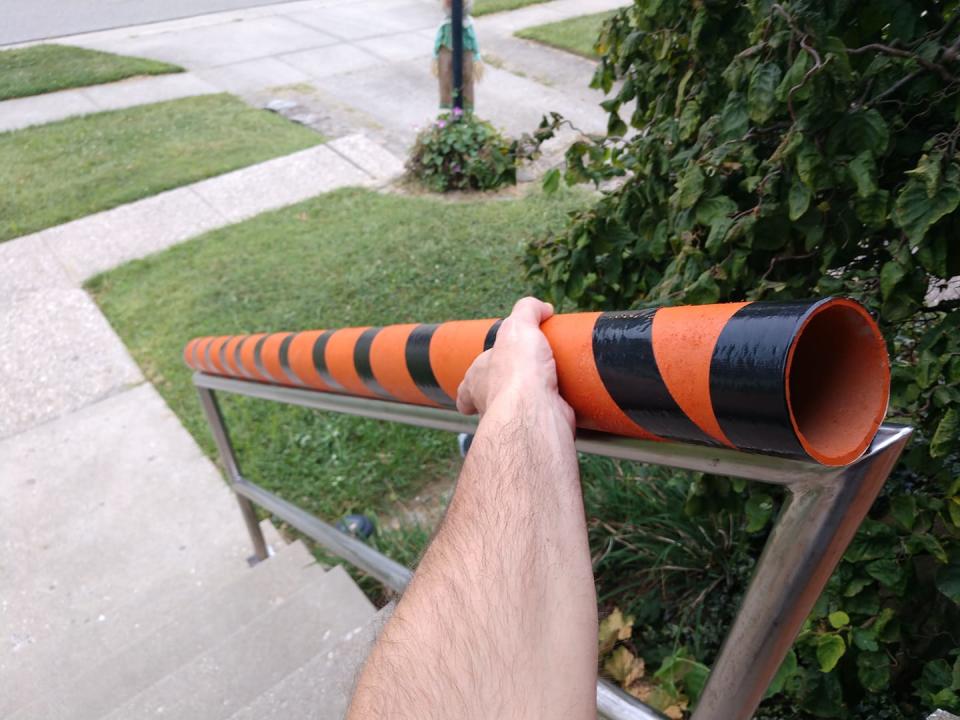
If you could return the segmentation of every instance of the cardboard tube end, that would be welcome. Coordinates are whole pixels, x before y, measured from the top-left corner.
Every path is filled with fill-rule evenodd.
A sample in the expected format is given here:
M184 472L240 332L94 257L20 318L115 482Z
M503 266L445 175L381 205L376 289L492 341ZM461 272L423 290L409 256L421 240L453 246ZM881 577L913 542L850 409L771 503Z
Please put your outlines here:
M792 424L800 443L811 458L824 465L837 466L847 465L860 457L874 438L885 415L889 398L890 370L884 340L875 322L862 306L852 300L832 299L822 304L813 311L799 331L789 352L786 369L787 403Z

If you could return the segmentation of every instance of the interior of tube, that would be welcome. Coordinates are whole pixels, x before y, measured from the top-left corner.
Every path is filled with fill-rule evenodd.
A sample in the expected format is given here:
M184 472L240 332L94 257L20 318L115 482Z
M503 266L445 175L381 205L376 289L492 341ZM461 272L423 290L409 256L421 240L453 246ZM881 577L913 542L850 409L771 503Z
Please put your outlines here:
M860 305L848 300L839 299L823 304L806 320L789 352L787 364L787 402L794 428L803 447L812 458L825 465L844 465L854 461L864 452L875 435L886 412L889 395L889 365L884 341L871 317Z

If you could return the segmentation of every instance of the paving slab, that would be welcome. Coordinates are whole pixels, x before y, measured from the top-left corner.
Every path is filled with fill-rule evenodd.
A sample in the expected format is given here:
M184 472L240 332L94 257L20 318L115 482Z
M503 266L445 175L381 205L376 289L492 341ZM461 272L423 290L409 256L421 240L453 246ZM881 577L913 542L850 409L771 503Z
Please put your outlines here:
M382 58L357 46L342 43L328 47L284 54L277 58L283 62L305 73L311 78L322 78L378 66L384 62Z
M363 134L357 133L342 137L327 143L327 147L341 155L373 177L383 180L395 178L404 172L404 163L393 154Z
M190 73L175 73L165 75L131 78L115 82L84 88L83 92L100 110L113 110L127 108L138 105L165 101L219 92L219 88Z
M23 98L19 98L0 102L0 133L20 129L34 125L56 121L72 115L80 115L99 111L98 106L80 90L74 89Z
M99 273L133 259L143 257L227 223L226 218L186 186L38 232L33 237L39 236L77 284Z
M356 41L356 46L365 50L387 61L400 61L421 58L429 65L432 61L433 41L434 32L430 30L417 30L378 38L371 38Z
M61 641L73 626L109 619L112 609L165 580L211 575L227 562L242 568L250 551L244 526L234 498L220 476L151 385L143 384L0 442L0 535L0 670L17 661L18 653L36 643Z
M375 179L331 149L321 145L288 156L256 165L239 172L229 173L192 185L190 190L200 197L230 222L238 222L263 212L285 206L341 186L370 184Z
M267 16L152 35L123 37L102 40L76 39L72 43L127 55L135 55L175 63L191 70L208 68L310 48L316 48L336 43L338 38L281 16Z
M309 74L275 58L261 58L253 60L197 71L199 77L225 91L241 94L256 92L264 89L303 83L310 79Z
M42 238L36 235L32 235L0 243L0 298L10 300L16 295L43 289L62 288L71 288L74 284L64 268L49 251Z
M121 342L91 299L82 290L57 288L17 294L0 302L0 324L3 350L0 356L0 439L120 391L144 378Z

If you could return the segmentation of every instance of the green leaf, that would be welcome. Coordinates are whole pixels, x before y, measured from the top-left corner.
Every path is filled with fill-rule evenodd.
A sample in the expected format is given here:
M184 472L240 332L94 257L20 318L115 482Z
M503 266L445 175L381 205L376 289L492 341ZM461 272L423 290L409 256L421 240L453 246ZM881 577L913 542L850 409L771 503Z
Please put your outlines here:
M809 67L809 58L806 52L799 52L794 62L785 74L775 92L775 98L781 102L786 102L791 89L802 82L803 78Z
M863 687L872 692L879 692L886 687L890 679L890 661L885 652L862 652L857 659L857 675Z
M797 656L793 650L790 650L785 657L769 686L763 698L768 698L782 691L788 679L797 672L798 666Z
M818 637L816 643L816 657L822 672L827 673L833 670L840 659L844 654L846 650L846 646L842 636L835 634L825 634Z
M559 169L555 168L552 168L545 173L542 183L543 190L548 194L556 192L559 187L561 176Z
M857 188L858 197L865 198L870 196L877 191L876 176L876 167L873 155L869 150L865 150L848 163L847 169Z
M937 587L943 594L954 602L960 605L960 561L955 561L949 565L940 567L937 573L936 580Z
M773 511L774 503L772 497L765 493L755 493L750 496L745 505L745 510L747 521L746 532L757 532L765 527L771 516Z
M902 576L901 570L895 559L891 558L881 558L868 563L865 567L866 572L885 587L890 587L898 583Z
M766 123L775 112L777 108L776 90L781 78L782 73L780 67L773 63L760 63L755 67L750 79L747 98L747 105L750 119L759 124Z
M738 210L737 205L735 201L724 195L719 195L712 197L703 199L697 204L696 211L696 221L700 224L707 226L712 226L717 220L726 219Z
M921 554L926 553L931 555L940 563L948 563L949 559L942 545L936 537L927 533L916 533L906 538L906 545L911 554Z
M746 103L741 93L731 92L720 115L718 131L721 140L727 140L738 139L746 133L749 125L749 116Z
M852 631L852 638L854 643L859 649L867 651L874 651L878 650L879 646L873 629L854 628Z
M881 295L884 300L888 298L895 287L907 274L907 268L895 260L887 261L882 267L880 275L880 283Z
M854 200L854 206L857 217L864 225L871 229L878 229L884 226L887 220L889 197L889 190L879 190L873 194L864 198L858 196Z
M795 177L791 186L788 199L789 211L788 216L791 221L795 221L805 214L809 206L812 196L810 188L803 182L799 178Z
M914 497L910 495L900 495L891 499L891 513L896 521L907 530L912 530L917 514L916 501Z
M681 175L678 180L676 193L674 197L679 209L692 207L702 195L704 187L704 175L699 165L692 163L687 168Z
M887 149L889 141L889 129L881 114L873 108L867 111L854 113L848 117L845 124L847 148L854 153L869 151L876 157L883 155Z
M719 300L720 294L720 289L713 277L711 270L706 270L698 277L696 281L687 288L685 294L685 301L691 304L710 304L715 303Z
M958 442L960 442L960 411L955 407L951 407L940 420L934 433L930 446L930 455L934 458L942 457L953 451L957 450Z
M871 584L872 579L868 578L864 578L855 578L848 584L843 593L844 597L851 597L855 596L865 587Z
M923 180L928 197L932 199L936 194L940 184L942 163L943 158L942 153L936 152L929 155L923 154L915 168L907 172L907 174Z
M938 192L932 198L927 195L926 184L922 179L912 178L905 184L895 203L895 219L897 224L905 233L910 241L911 247L917 247L923 239L931 226L944 216L955 211L960 203L960 170L956 165L951 164Z
M796 155L796 169L802 181L815 192L824 189L829 188L832 184L832 176L820 152L812 142L804 141L800 146Z
M831 626L835 629L839 629L846 626L850 623L850 619L846 612L840 611L833 611L828 616L828 620Z

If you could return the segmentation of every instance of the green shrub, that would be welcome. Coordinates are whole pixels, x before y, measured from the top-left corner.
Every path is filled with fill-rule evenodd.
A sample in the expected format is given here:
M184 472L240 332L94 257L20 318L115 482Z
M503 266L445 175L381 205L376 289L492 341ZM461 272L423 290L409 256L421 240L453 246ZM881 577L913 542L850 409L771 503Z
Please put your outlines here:
M408 162L408 172L432 191L441 192L452 190L491 190L506 184L515 185L518 143L507 140L489 123L476 118L472 113L463 113L456 110L441 116L419 134Z
M960 298L940 300L929 293L960 272L960 31L957 4L901 0L871 2L643 0L619 12L605 26L598 43L602 56L593 84L612 94L602 105L610 113L606 137L584 137L569 149L565 177L569 183L620 179L593 207L574 214L566 230L531 244L526 257L530 276L549 299L590 309L847 295L864 302L879 318L893 361L891 416L916 426L917 435L815 607L762 708L761 717L915 717L936 707L960 709ZM781 499L769 489L701 475L689 482L689 500L683 511L711 536L721 512L748 531L745 548L764 537ZM601 592L644 580L633 567L611 560L603 571ZM703 641L696 659L709 664L717 648ZM592 538L597 551L618 534L597 530ZM665 578L667 603L689 591L669 589L675 578ZM555 115L541 127L541 137L563 122ZM667 627L662 614L647 622L653 628ZM556 172L544 180L549 189L560 181ZM716 575L704 574L700 587L706 588ZM662 632L656 641L673 648Z

